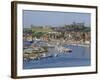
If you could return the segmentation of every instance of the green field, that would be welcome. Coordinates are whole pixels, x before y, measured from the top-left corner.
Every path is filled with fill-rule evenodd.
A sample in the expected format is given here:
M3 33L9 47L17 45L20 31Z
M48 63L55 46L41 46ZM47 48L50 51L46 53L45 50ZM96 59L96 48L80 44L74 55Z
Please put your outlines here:
M49 28L43 28L36 27L32 28L32 31L39 32L53 32L53 30Z

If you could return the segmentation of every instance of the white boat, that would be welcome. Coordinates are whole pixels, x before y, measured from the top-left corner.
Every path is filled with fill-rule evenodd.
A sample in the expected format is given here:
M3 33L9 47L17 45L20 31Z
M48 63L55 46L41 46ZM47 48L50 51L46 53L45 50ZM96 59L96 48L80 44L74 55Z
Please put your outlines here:
M67 48L60 46L55 46L55 49L61 53L64 52L72 52L72 49Z

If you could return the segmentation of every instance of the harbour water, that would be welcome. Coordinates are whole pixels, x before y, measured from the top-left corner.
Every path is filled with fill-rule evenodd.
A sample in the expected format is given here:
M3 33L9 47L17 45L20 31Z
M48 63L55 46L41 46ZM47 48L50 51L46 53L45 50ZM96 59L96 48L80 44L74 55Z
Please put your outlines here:
M64 53L57 55L59 56L53 57L49 57L38 60L33 60L25 62L27 61L24 61L23 64L23 69L35 69L46 68L50 68L65 67L75 67L86 66L90 66L91 64L91 57L89 56L91 56L90 52L90 48L88 47L73 45L63 45L64 47L72 49L72 52L67 52L65 55ZM54 53L58 53L54 48L50 48L48 52L50 54Z

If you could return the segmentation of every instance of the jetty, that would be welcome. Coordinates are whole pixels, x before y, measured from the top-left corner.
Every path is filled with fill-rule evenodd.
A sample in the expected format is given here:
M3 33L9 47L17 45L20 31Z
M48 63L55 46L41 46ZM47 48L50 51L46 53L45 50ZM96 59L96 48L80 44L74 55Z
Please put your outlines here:
M37 41L33 41L35 42L31 44L28 48L24 48L23 52L24 56L22 57L25 59L22 59L26 61L33 60L38 60L44 58L52 57L56 57L61 54L66 54L72 52L72 49L67 48L63 46L60 42L54 42L56 41L52 42L47 42L39 40L35 40ZM48 51L48 49L52 49L56 51L55 53L50 54Z

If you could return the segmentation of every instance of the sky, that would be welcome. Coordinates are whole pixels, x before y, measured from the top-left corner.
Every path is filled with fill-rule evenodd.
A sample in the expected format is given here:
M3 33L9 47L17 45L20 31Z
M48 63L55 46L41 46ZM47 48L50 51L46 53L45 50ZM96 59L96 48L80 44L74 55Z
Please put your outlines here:
M25 28L29 28L31 24L32 25L35 25L40 26L49 25L54 27L57 26L55 27L60 26L62 26L66 24L72 24L73 22L80 23L85 23L85 26L90 26L91 16L91 14L89 13L82 13L68 12L61 12L47 11L37 11L31 10L33 11L29 10L23 10L23 27Z

